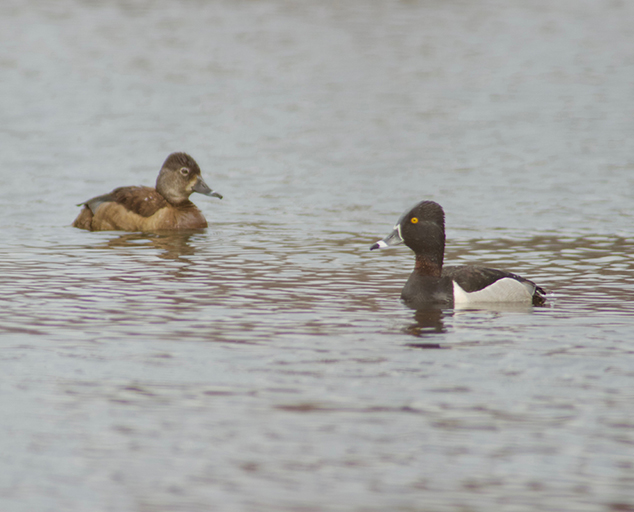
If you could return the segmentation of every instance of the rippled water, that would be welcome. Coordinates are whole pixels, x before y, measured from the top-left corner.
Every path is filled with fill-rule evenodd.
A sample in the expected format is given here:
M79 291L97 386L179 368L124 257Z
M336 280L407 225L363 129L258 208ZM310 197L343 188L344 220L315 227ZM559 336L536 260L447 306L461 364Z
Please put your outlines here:
M634 161L630 141L634 133L632 5L625 2L374 2L82 2L8 2L0 6L0 112L2 245L0 249L0 412L0 508L4 511L247 511L634 510L634 299L633 228ZM406 246L372 253L368 246L388 233L403 210L423 198L439 201L447 213L447 263L477 263L511 270L536 281L549 292L546 307L502 307L411 311L397 299L414 261ZM186 150L198 161L208 184L225 195L223 201L192 197L211 223L206 231L167 235L82 231L69 227L83 200L121 185L152 184L166 154Z

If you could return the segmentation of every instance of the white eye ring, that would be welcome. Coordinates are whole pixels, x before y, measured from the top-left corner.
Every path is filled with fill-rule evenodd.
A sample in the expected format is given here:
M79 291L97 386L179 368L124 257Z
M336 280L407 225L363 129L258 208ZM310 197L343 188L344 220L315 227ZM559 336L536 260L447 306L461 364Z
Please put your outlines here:
M187 176L190 172L190 170L188 168L184 167L180 169L180 173L184 176Z

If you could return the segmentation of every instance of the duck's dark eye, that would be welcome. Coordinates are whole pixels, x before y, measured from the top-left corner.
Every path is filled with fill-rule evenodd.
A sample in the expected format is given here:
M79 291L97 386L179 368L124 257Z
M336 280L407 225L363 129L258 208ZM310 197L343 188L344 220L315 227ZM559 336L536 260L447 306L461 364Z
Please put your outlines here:
M187 176L190 172L190 170L188 168L184 167L180 169L180 173L184 176Z
M418 223L419 219L417 217L413 217L411 220L411 223L415 224Z

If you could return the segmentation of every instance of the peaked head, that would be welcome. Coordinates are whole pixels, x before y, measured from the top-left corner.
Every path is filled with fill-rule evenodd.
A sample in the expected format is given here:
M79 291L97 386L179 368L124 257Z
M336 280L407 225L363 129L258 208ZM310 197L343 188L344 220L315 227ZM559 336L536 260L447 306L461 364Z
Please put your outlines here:
M176 205L188 201L189 197L194 191L205 195L221 198L223 196L212 190L203 180L199 166L193 158L185 153L172 153L166 159L159 173L156 184L156 190L170 203Z

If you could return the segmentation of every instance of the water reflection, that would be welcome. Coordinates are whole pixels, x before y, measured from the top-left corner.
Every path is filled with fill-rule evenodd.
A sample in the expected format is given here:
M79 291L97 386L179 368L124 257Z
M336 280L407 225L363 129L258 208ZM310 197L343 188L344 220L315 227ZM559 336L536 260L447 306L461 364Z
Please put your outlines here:
M444 310L439 308L417 309L414 314L415 322L404 329L405 332L413 336L422 338L427 336L447 332L443 321L443 317L452 315L451 310Z
M184 256L191 256L195 254L197 246L191 243L191 238L198 234L204 233L204 230L189 230L188 231L157 233L131 233L119 234L105 241L90 246L85 248L109 249L130 248L136 249L142 246L159 251L157 255L160 259L177 260L184 259L188 261Z

